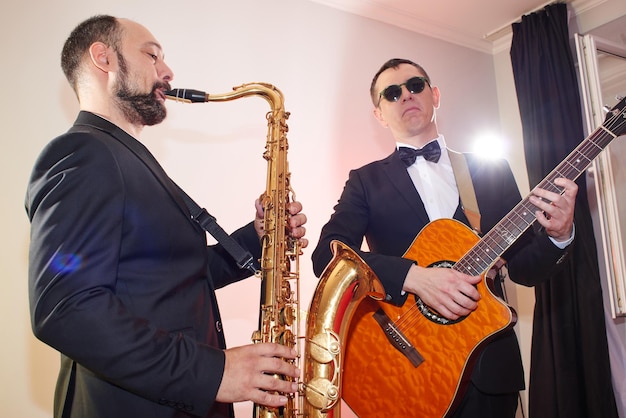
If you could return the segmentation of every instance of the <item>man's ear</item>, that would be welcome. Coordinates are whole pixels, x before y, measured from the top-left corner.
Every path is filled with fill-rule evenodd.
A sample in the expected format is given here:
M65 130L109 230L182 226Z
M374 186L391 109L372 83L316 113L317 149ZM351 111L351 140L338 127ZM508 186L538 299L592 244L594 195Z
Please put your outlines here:
M95 42L90 46L89 51L90 59L93 65L99 69L104 72L109 72L111 69L111 55L112 49L103 43L101 42Z
M381 111L380 107L375 107L373 110L373 114L374 116L385 129L386 127L387 129L388 125L383 116Z
M439 108L440 104L440 92L437 86L435 86L430 89L432 89L433 99L434 108L437 109Z

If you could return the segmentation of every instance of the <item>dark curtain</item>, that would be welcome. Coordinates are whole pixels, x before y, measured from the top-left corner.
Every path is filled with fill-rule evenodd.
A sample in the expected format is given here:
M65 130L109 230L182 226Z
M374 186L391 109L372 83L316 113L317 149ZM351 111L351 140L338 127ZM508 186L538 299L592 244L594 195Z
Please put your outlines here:
M536 303L534 312L529 391L529 418L609 418L618 416L612 386L601 289L595 241L586 192L585 177L581 176L577 182L579 186L575 214L575 240L570 249L565 268L556 275L535 288ZM573 56L570 47L566 3L557 3L522 18L521 22L513 25L513 38L510 52L522 123L526 162L531 188L536 185L576 147L584 138L580 99Z

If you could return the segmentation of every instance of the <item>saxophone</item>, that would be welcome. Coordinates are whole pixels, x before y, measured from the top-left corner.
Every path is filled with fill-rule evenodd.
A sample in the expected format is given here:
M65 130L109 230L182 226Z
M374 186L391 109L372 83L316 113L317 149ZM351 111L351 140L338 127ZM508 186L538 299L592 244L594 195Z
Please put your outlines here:
M332 243L333 259L322 275L315 291L306 319L306 333L304 337L304 365L300 367L302 348L300 342L303 338L300 331L301 313L300 309L299 258L302 252L299 241L288 234L288 204L296 197L291 185L287 156L288 146L287 137L289 112L285 112L282 92L273 85L265 83L248 83L234 88L231 92L223 94L207 94L199 90L175 89L165 92L168 99L189 103L228 101L250 96L262 96L272 107L266 115L268 127L264 157L268 164L266 189L261 198L264 214L264 233L261 239L262 253L260 262L261 268L255 274L261 278L261 294L259 328L253 332L252 339L255 343L273 342L293 348L300 354L293 363L304 372L298 384L299 389L296 395L289 395L286 406L275 408L254 404L254 418L296 418L300 417L321 418L334 418L340 416L340 395L342 346L351 316L359 301L367 295L373 296L382 293L382 289L374 275L357 254L344 244L337 241ZM287 376L274 376L281 379L295 380Z

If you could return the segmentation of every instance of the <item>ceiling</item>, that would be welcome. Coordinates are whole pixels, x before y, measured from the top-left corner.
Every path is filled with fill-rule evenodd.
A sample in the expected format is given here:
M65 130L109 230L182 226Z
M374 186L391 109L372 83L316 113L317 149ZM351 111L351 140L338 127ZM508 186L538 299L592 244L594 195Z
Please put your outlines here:
M318 3L354 14L376 20L432 37L488 53L493 53L510 46L511 24L520 20L522 16L540 10L555 1L537 0L358 0L310 0ZM607 0L564 0L576 14L593 8ZM611 31L612 42L618 42L626 52L626 25L623 20L618 31Z

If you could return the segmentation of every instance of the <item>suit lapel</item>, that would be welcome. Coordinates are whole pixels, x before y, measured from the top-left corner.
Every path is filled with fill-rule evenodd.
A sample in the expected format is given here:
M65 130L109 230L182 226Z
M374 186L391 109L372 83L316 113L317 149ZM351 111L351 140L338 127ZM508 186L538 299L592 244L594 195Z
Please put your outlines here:
M429 218L422 200L413 183L408 173L405 165L399 157L398 152L395 152L383 161L383 170L389 178L392 185L396 188L401 199L405 200L416 217L416 222L423 224L430 222Z
M116 125L102 118L88 112L81 111L74 125L88 125L107 133L125 146L143 162L167 191L186 217L195 225L198 226L191 219L190 213L174 183L167 175L164 170L146 147L137 140Z
M459 202L459 203L456 210L454 216L453 214L453 219L455 219L463 223L471 229L471 226L469 221L467 217L464 212L463 208L460 201Z

